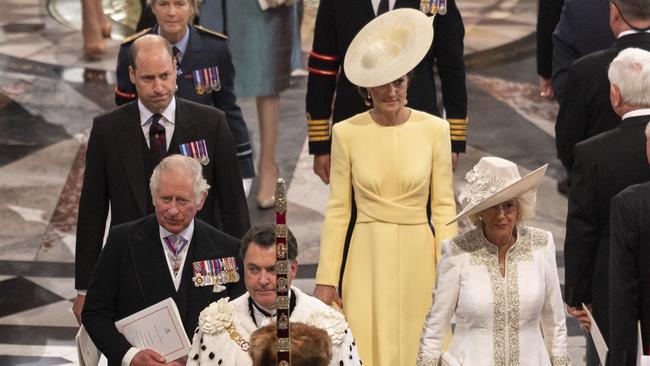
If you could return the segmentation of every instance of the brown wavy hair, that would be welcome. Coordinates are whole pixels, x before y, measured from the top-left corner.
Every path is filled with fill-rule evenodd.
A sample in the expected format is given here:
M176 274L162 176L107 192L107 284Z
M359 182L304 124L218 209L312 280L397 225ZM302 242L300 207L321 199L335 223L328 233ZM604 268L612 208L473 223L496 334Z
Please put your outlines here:
M301 323L292 323L290 324L291 346L291 362L292 366L328 366L332 357L332 345L331 340L326 331L318 328ZM253 366L277 366L277 360L276 345L277 341L275 324L270 324L255 331L251 336L249 353L253 362Z

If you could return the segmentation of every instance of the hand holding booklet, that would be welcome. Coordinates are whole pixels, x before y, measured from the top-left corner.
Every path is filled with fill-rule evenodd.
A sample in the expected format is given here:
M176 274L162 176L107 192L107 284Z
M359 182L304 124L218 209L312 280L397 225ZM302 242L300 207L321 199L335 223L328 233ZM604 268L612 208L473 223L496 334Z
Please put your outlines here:
M590 334L602 365L606 364L607 357L609 349L599 328L595 320L586 305L582 303L582 307L586 312L591 324L590 329Z
M176 305L172 298L167 299L131 315L116 322L115 325L118 331L123 334L126 338L134 347L142 349L151 349L157 352L166 359L167 362L171 362L188 354L190 347L190 342L186 334Z

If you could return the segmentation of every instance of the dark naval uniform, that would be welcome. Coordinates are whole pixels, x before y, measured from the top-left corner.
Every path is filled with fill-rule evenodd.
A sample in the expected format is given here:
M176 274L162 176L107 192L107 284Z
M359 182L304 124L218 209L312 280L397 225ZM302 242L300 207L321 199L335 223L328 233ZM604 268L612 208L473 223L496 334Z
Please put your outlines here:
M317 15L312 52L309 56L309 73L306 103L309 143L309 153L318 155L329 154L331 141L331 127L329 123L330 116L334 123L344 120L369 109L364 103L355 86L347 78L342 67L345 54L351 42L358 32L376 16L370 0L321 0ZM431 13L438 12L434 21L434 41L430 51L420 64L414 69L408 92L408 105L414 109L441 116L436 100L436 90L434 76L434 63L437 67L441 81L442 98L445 115L450 124L452 152L464 152L466 144L467 116L467 99L463 53L464 27L460 13L454 0L446 0L446 14L434 8ZM420 0L396 0L394 8L420 8Z
M247 128L240 108L237 104L234 92L234 83L235 73L231 58L226 36L199 26L189 25L189 38L186 50L182 55L180 64L177 71L177 87L176 96L202 104L215 107L223 111L226 115L227 122L234 140L242 178L252 178L255 174L252 156L252 150ZM129 76L129 49L134 40L146 34L158 34L158 26L146 29L125 39L119 51L116 71L117 83L115 94L116 105L120 105L135 100L137 96L135 87L131 82ZM206 91L205 84L212 80L217 86L215 91Z

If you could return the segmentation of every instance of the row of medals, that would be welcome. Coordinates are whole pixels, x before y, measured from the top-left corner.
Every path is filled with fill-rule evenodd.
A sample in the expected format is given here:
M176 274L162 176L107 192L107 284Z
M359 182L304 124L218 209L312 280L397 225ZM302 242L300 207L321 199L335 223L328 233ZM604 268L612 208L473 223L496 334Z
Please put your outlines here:
M212 83L207 82L209 83L201 84L200 81L199 81L195 88L197 94L201 95L205 93L210 93L213 91L218 91L220 90L220 86L218 81L212 81Z
M225 270L216 274L212 273L206 274L195 274L195 282L196 286L202 285L206 286L213 285L223 285L227 283L235 283L239 281L240 277L239 273L235 270Z

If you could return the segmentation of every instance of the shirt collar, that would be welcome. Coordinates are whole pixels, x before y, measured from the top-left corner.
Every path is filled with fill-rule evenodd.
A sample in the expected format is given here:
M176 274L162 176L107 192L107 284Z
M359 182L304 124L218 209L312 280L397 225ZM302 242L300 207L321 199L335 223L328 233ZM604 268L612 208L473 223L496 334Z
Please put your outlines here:
M643 33L650 33L650 30L642 32L643 31L629 30L625 30L627 31L620 32L617 36L616 38L618 39L622 38L622 37L630 34Z
M171 101L164 111L161 113L165 120L172 124L176 123L175 122L175 112L176 108L175 97L172 97ZM141 126L143 126L149 121L151 117L154 113L150 111L144 106L138 97L138 106L140 117Z
M176 47L181 53L181 60L184 55L185 55L187 48L189 40L190 33L190 29L189 26L186 26L186 31L184 35L177 43L173 44L171 44L171 47ZM157 30L157 34L160 35L160 27L158 27Z
M633 117L648 115L650 115L650 108L640 108L642 109L637 109L626 113L622 116L622 120Z
M190 225L178 234L176 235L178 235L184 239L189 243L190 242L193 235L194 227L194 220L190 221ZM161 238L164 238L174 234L170 232L166 229L163 226L159 225L159 230Z

